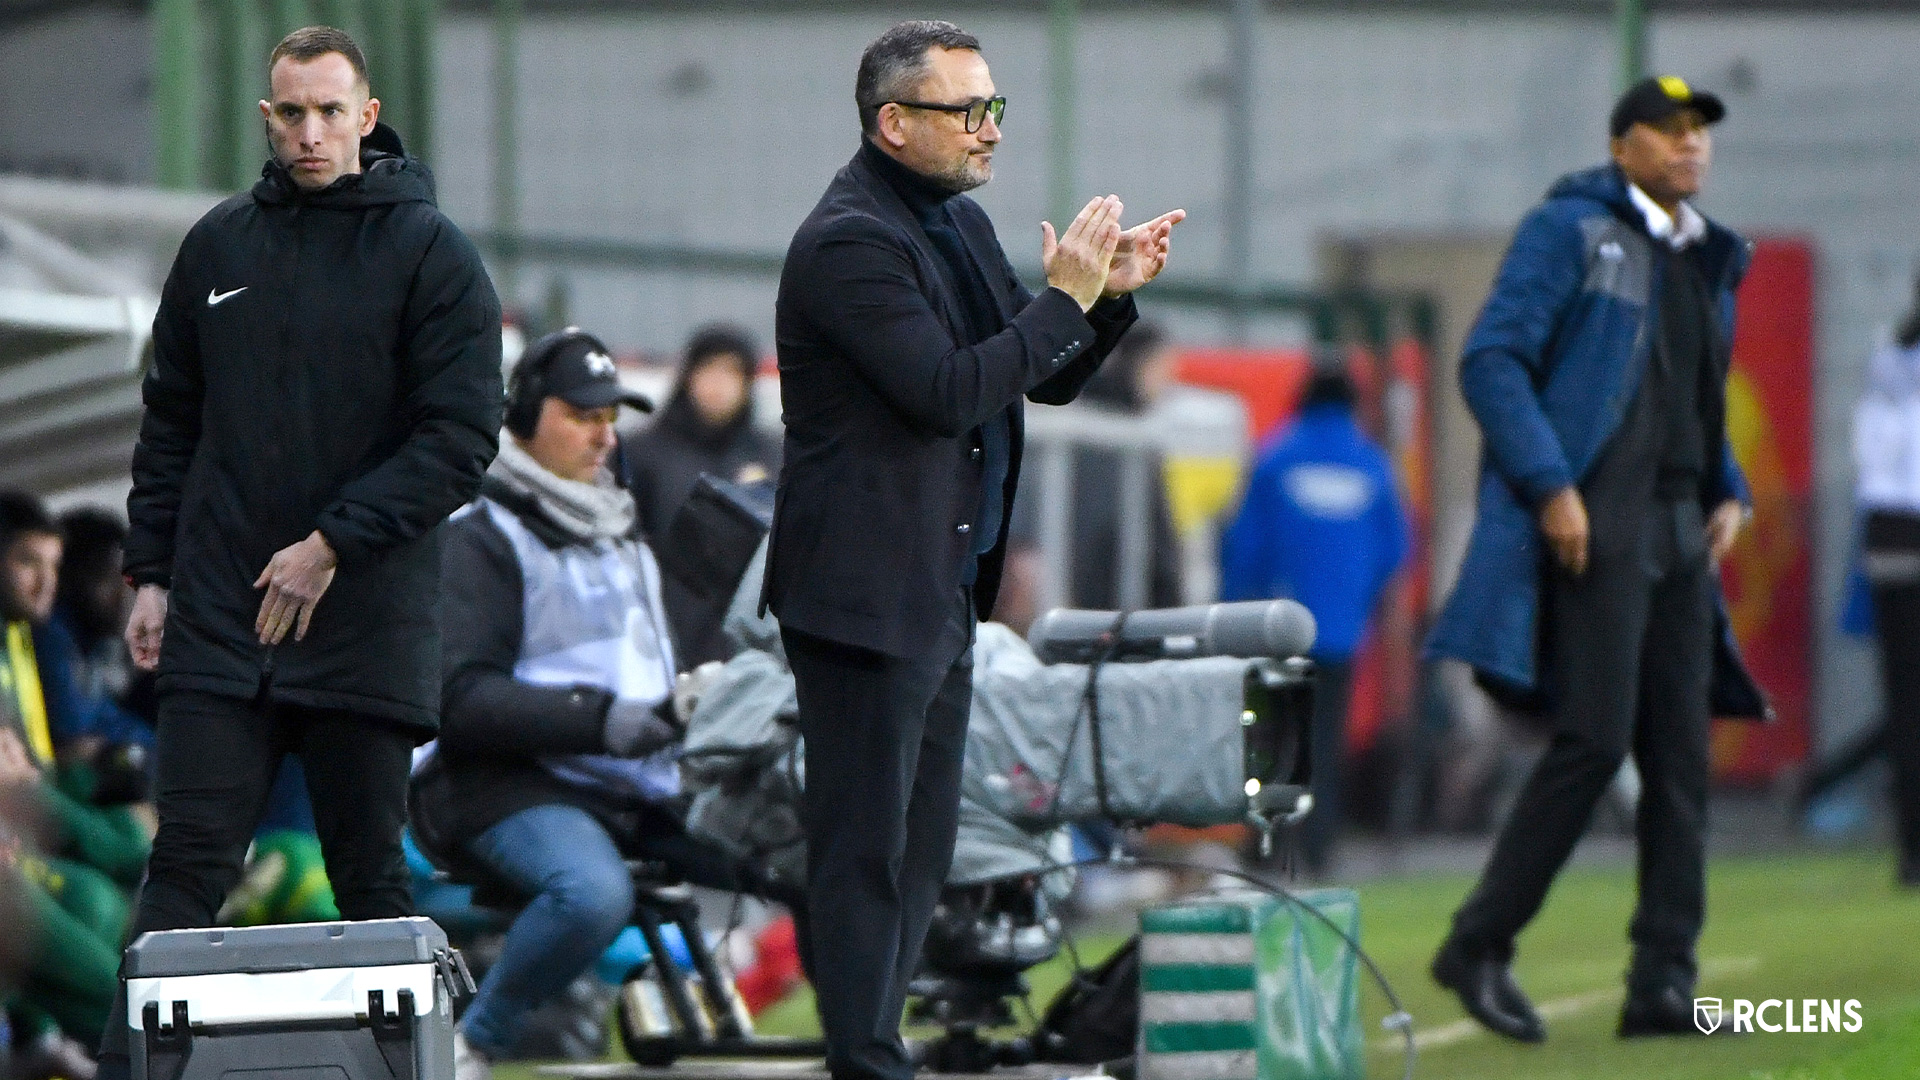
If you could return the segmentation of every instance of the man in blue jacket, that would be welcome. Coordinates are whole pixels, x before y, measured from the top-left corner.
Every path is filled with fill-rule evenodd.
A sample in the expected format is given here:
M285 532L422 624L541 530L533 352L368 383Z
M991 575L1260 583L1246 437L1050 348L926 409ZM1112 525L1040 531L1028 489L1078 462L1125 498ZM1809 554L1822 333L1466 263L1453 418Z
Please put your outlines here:
M1721 100L1670 76L1642 80L1621 97L1611 116L1611 163L1564 177L1521 223L1489 298L1465 345L1460 384L1486 439L1476 524L1458 583L1434 630L1431 652L1468 662L1496 698L1550 713L1552 738L1497 840L1480 884L1459 909L1431 971L1488 1028L1521 1041L1541 1041L1545 1027L1509 973L1515 938L1537 911L1611 779L1631 750L1645 784L1638 806L1639 890L1620 1036L1695 1033L1691 1001L1704 911L1704 834L1710 714L1761 716L1766 708L1734 651L1718 593L1717 568L1745 520L1745 487L1725 435L1725 386L1731 355L1735 290L1749 262L1749 245L1690 206L1708 171L1711 126L1726 115Z
M1221 600L1232 601L1282 597L1298 600L1312 612L1318 630L1311 655L1318 667L1311 743L1314 807L1301 828L1301 855L1310 872L1324 872L1340 825L1345 729L1352 684L1352 664L1381 593L1406 558L1408 526L1386 453L1363 432L1353 416L1354 388L1342 369L1322 366L1310 382L1297 417L1270 441L1258 457L1239 512L1222 538Z

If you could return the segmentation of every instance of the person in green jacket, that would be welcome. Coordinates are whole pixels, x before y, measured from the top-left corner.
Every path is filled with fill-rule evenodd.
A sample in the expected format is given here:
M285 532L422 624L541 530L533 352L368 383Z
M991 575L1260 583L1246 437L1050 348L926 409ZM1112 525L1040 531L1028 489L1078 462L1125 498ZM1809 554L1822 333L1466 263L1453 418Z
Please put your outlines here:
M23 902L33 933L27 937L22 977L5 1004L26 1052L66 1067L66 1058L86 1059L80 1045L98 1040L115 992L119 956L130 918L129 892L137 884L150 848L150 832L134 807L95 805L97 774L87 761L60 762L55 758L31 631L51 615L61 553L59 526L36 498L21 492L0 492L0 660L0 801L19 828L0 828L0 880Z

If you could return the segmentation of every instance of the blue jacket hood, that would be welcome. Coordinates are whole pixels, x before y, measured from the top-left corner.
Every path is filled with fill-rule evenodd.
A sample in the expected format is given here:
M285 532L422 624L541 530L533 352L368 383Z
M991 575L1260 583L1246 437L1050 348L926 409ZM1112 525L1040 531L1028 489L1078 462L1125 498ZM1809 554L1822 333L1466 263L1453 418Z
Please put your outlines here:
M1611 161L1566 174L1551 184L1545 196L1548 201L1564 199L1583 200L1603 207L1639 231L1647 230L1644 217L1629 195L1626 177L1618 165ZM1749 244L1732 231L1711 218L1706 217L1708 232L1703 244L1704 267L1711 280L1721 281L1730 289L1736 287L1744 276L1749 258Z
M1547 199L1580 198L1603 204L1634 221L1640 221L1640 216L1628 193L1625 177L1617 165L1609 162L1564 175L1551 185L1546 194Z

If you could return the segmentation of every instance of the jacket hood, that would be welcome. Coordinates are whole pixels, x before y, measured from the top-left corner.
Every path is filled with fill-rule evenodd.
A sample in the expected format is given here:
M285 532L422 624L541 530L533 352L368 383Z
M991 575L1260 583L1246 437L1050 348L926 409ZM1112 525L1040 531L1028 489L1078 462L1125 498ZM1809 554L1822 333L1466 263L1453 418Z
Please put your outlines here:
M1578 199L1601 204L1643 233L1646 229L1645 219L1629 195L1626 178L1616 163L1608 162L1563 176L1549 188L1547 199ZM1705 243L1710 272L1715 279L1724 276L1728 284L1737 286L1747 267L1749 245L1734 232L1707 216L1708 235Z
M712 452L721 452L738 440L741 432L753 426L755 419L753 387L758 365L758 347L743 332L723 327L709 327L697 332L683 356L670 396L656 423L664 430L674 433L684 441ZM746 385L746 396L741 407L730 419L719 425L710 424L702 417L689 392L689 384L695 370L705 364L730 356L737 360Z
M407 155L396 131L383 122L377 122L372 132L362 140L360 155L362 172L341 176L325 188L310 193L299 188L283 165L271 156L251 192L256 200L265 204L292 204L339 209L347 209L412 202L436 203L433 175L424 163Z
M1578 198L1600 203L1627 215L1630 220L1638 221L1642 219L1629 195L1627 182L1618 165L1609 162L1561 176L1548 190L1547 199Z

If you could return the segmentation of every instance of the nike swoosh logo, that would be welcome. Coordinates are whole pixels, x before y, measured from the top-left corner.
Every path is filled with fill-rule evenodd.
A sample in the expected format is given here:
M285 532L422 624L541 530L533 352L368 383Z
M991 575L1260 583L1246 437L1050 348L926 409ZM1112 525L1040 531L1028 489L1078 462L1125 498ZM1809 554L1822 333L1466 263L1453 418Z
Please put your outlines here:
M218 305L236 295L247 290L247 285L224 293L218 292L210 289L207 303L209 307Z

